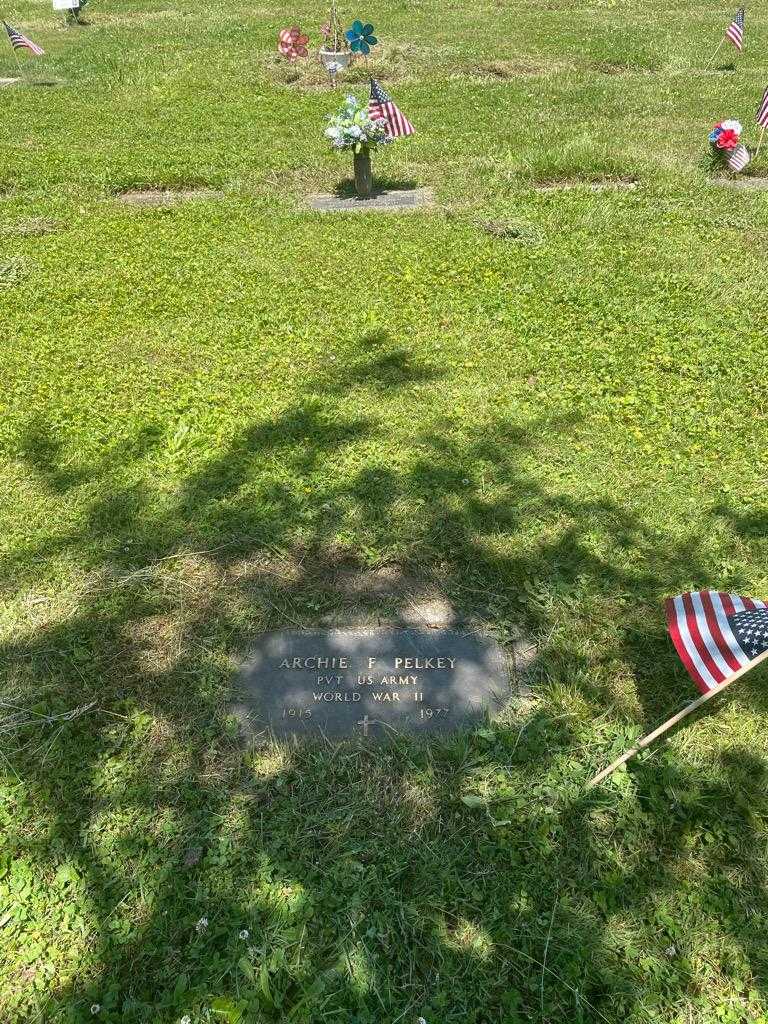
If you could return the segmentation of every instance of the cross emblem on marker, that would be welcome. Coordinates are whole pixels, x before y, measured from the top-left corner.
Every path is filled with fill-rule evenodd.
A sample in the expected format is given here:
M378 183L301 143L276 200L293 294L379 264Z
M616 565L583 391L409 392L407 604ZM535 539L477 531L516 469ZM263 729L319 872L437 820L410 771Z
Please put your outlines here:
M357 722L357 725L362 726L363 730L363 736L367 738L368 734L369 721L367 713L363 718Z

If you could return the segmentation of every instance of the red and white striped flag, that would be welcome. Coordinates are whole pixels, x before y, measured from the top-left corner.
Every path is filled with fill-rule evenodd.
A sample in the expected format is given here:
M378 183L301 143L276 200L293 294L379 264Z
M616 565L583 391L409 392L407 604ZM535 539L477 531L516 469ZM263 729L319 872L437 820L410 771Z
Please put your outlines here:
M28 49L35 56L43 55L45 51L39 46L25 36L20 32L3 21L3 23L12 46L14 50L21 49Z
M395 138L415 134L413 126L375 79L371 79L371 93L368 110L369 117L373 120L384 119L387 123L387 132L388 138Z
M762 128L768 127L768 88L766 88L756 115L756 123Z
M665 602L668 632L683 663L699 689L705 693L725 683L738 672L743 671L768 657L768 607L764 601L713 591L702 591L681 594Z
M726 30L725 37L734 45L737 50L741 51L743 48L745 13L745 8L739 8L733 20Z
M726 161L729 169L735 172L740 172L749 164L751 159L750 154L746 146L740 143L732 150Z

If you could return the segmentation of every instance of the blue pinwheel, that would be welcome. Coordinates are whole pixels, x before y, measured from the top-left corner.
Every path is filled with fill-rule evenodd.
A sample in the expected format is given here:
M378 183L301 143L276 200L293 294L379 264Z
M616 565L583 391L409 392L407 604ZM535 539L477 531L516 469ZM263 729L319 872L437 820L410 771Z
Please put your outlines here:
M345 34L346 38L349 42L353 52L357 52L367 55L370 53L371 48L377 44L378 40L373 34L375 27L371 24L364 24L360 21L356 20Z

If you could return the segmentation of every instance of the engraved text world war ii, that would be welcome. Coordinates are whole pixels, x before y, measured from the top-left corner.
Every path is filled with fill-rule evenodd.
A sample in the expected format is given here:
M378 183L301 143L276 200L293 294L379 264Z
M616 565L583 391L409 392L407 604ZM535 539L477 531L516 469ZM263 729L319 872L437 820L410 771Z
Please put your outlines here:
M244 664L237 689L236 712L251 733L269 729L278 735L310 735L380 737L400 732L418 733L451 731L494 712L511 694L505 655L494 641L480 636L443 629L434 630L381 628L371 629L287 630L263 635Z

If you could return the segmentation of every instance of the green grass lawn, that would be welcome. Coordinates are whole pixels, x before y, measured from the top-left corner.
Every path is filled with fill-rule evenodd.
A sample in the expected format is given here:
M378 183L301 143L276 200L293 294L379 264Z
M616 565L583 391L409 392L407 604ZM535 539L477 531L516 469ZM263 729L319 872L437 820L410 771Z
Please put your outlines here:
M329 152L320 131L336 100L313 63L290 69L274 55L278 29L296 20L316 38L327 10L301 0L294 7L92 2L89 28L63 30L46 0L22 0L4 16L48 51L26 74L63 83L1 89L0 666L0 1021L39 1022L382 1024L700 1024L768 1021L768 750L766 674L758 670L675 735L588 795L583 783L630 743L696 695L663 631L662 597L703 586L768 597L765 296L768 196L712 186L705 137L716 119L739 117L755 143L754 111L768 79L768 17L747 10L747 50L733 72L705 67L733 11L709 2L400 3L341 12L372 19L384 43L372 66L419 132L374 158L381 179L432 188L436 205L424 214L326 217L306 211L303 197L344 184L352 162ZM505 644L519 627L540 645L534 697L483 732L436 745L244 748L226 714L234 667L258 631L354 614L337 578L394 564L430 585ZM165 209L126 208L116 194L134 186L203 187L215 193ZM634 189L589 187L617 178L637 179ZM9 46L0 75L15 74ZM364 95L364 68L349 75Z

